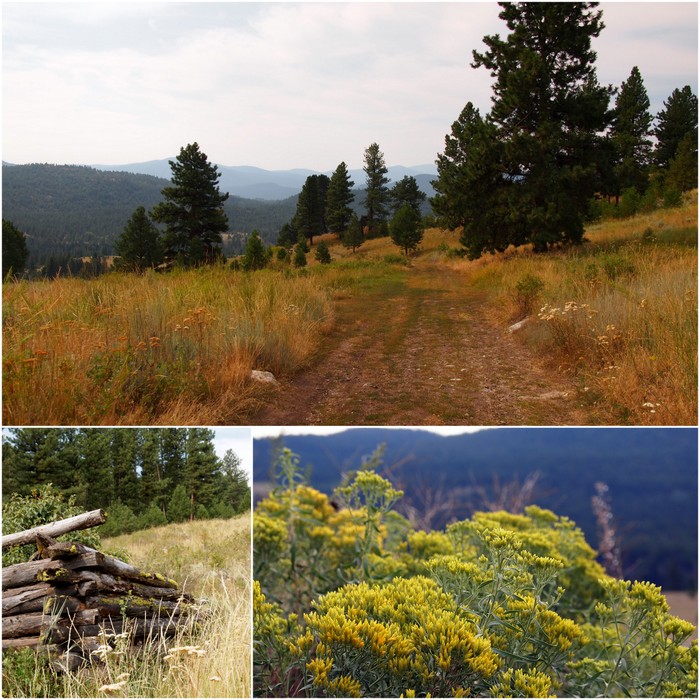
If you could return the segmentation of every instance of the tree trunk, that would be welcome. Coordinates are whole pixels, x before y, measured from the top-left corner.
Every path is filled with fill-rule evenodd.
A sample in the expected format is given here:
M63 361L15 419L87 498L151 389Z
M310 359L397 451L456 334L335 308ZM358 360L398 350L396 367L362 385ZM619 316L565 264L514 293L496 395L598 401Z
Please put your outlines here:
M51 537L56 537L76 530L85 529L102 524L107 520L103 510L98 509L83 514L27 530L12 534L6 535L2 537L2 548L27 544L34 542L38 533Z

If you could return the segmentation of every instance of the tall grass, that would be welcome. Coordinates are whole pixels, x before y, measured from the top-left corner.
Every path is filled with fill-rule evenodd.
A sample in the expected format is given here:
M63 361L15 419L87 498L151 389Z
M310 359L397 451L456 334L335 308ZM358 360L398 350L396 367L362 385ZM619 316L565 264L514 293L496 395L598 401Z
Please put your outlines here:
M198 601L203 616L197 625L184 625L174 638L151 637L138 647L130 647L126 640L117 640L113 652L105 654L103 663L94 663L78 671L57 675L30 652L3 663L3 695L9 697L247 697L251 695L251 622L250 513L231 520L213 520L171 525L104 540L104 548L126 554L135 565L175 577Z
M248 377L253 367L284 375L306 364L325 328L333 321L330 294L309 275L264 271L252 275L216 267L161 275L112 274L93 280L71 279L6 284L3 288L3 419L5 424L195 424L237 423L247 408L255 405L257 394Z
M581 380L582 393L599 423L692 425L697 423L697 381L698 335L697 202L695 198L678 209L664 210L622 221L607 221L588 228L586 245L543 256L524 252L504 254L467 270L472 282L491 291L494 317L504 324L519 319L522 304L518 303L518 288L527 278L539 280L534 321L523 334L524 339L549 356L558 368L575 373Z

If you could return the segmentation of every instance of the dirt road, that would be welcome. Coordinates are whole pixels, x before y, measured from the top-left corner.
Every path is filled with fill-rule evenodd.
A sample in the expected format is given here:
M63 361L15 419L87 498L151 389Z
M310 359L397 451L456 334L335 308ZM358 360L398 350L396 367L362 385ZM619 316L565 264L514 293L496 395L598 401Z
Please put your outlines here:
M336 323L311 367L282 385L271 397L271 404L250 419L254 425L556 425L585 424L585 414L578 406L573 382L542 365L538 359L502 327L496 327L485 314L485 294L468 286L463 274L447 269L415 266L392 288L367 289L337 301Z

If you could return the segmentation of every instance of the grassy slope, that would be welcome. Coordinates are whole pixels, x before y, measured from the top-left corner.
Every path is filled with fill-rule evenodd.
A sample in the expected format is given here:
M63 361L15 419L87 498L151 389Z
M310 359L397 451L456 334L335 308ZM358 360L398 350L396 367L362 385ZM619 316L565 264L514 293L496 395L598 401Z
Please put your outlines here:
M275 269L249 274L219 268L160 275L110 275L91 282L79 279L3 285L3 418L5 424L244 424L269 396L269 390L247 380L252 367L288 377L311 364L334 320L335 300L356 297L361 306L363 289L396 291L417 266L436 274L447 267L463 276L465 288L485 290L489 304L488 314L503 328L529 311L534 318L546 304L548 311L519 336L540 355L551 359L552 371L575 374L592 416L588 422L603 424L695 424L697 419L697 198L693 192L682 207L589 227L587 245L537 256L523 248L469 262L451 254L458 246L458 233L429 229L420 250L405 266L397 248L387 239L367 240L354 254L327 234L334 264L321 266L310 253L308 269L299 271L275 261ZM539 278L543 289L524 304L516 299L516 287L527 276Z

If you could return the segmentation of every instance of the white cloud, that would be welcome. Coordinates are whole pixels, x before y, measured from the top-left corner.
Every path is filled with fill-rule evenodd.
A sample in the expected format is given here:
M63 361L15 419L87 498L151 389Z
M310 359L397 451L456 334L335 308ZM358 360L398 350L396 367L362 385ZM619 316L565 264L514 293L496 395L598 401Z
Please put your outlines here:
M389 164L431 162L443 147L445 135L469 99L484 111L489 109L491 79L487 71L470 69L471 50L481 48L484 34L505 31L495 3L160 3L4 3L3 8L3 158L15 162L120 163L173 156L184 144L197 140L212 160L225 165L249 164L272 168L305 167L331 171L342 159L351 167L361 167L365 147L378 141ZM640 68L656 112L673 88L688 83L697 88L697 6L681 3L607 3L602 6L607 26L596 43L600 81L620 85L635 64Z

